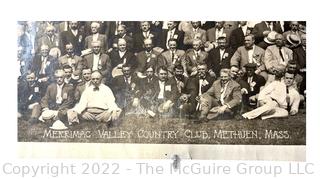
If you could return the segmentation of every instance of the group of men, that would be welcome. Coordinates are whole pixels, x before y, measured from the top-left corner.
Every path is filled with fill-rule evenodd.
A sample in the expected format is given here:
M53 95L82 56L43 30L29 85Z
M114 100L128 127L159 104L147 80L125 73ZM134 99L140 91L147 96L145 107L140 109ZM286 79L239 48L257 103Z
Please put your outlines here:
M25 117L32 123L40 121L63 121L67 126L86 120L105 122L109 124L130 113L144 114L156 119L160 117L169 117L192 118L196 123L223 118L250 119L260 118L265 119L276 117L285 117L298 114L301 100L305 100L306 80L306 45L305 22L292 21L288 22L263 21L250 26L248 21L233 22L229 21L209 21L205 22L197 21L188 22L182 21L151 22L147 21L137 22L124 21L104 22L97 21L91 22L19 22L20 32L18 39L18 58L19 66L18 89L18 105L19 117Z

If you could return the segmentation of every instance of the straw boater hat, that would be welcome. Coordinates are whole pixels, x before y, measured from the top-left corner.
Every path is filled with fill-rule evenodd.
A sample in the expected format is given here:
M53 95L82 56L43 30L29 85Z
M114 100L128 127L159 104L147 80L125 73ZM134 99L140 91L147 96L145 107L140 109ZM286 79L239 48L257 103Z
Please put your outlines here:
M301 41L300 37L295 34L291 34L287 35L287 39L286 37L287 42L291 43L289 44L295 47L299 45L300 45Z
M275 37L278 33L274 31L272 31L267 35L268 36L264 38L264 41L269 44L274 44L275 42Z
M64 123L59 120L56 120L50 128L49 126L50 129L57 130L64 130L69 128L65 126Z
M44 112L43 110L42 117L43 120L48 120L52 119L55 115L55 112L51 110L45 110Z

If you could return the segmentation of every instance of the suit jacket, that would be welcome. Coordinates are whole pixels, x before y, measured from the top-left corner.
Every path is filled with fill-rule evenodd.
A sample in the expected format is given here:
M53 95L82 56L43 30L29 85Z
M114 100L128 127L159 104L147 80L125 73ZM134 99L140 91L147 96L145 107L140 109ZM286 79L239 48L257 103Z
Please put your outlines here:
M183 42L186 47L186 49L192 48L192 45L193 41L196 37L200 39L201 40L203 44L207 41L206 35L206 31L200 28L198 28L198 29L195 33L192 28L190 31L188 31L185 33Z
M81 83L77 84L76 89L75 87L74 98L75 103L79 102L80 99L83 92L86 88L86 84L83 80Z
M233 51L229 48L225 49L225 51L222 60L220 56L220 52L219 48L213 48L209 53L207 62L208 70L213 70L213 72L217 75L215 76L220 76L220 70L223 68L230 68L230 60L233 54Z
M54 47L58 47L59 49L60 38L56 35L54 34L51 41L50 37L48 35L44 35L40 38L38 40L36 44L35 43L36 47L35 48L36 52L40 52L41 45L48 45L50 49Z
M137 67L136 71L144 73L146 69L146 66L150 64L156 68L159 66L158 63L158 56L161 54L156 51L152 50L149 56L146 51L142 51L140 52L136 55L137 59Z
M47 58L47 62L45 68L45 75L40 75L41 65L42 67L42 62L41 55L36 55L33 60L32 65L32 71L34 71L37 77L45 77L43 76L53 77L55 71L58 67L58 60L53 58L54 57L48 56Z
M208 57L208 53L204 51L200 51L198 57L193 49L188 49L186 52L185 63L183 65L185 69L185 71L189 74L191 73L193 68L196 67L198 63L207 63Z
M173 78L169 78L166 82L165 80L164 98L165 101L170 100L174 103L178 102L177 101L178 95L178 91L176 82ZM153 84L152 85L152 94L154 94L154 100L156 101L158 100L158 96L160 92L159 80L155 80Z
M75 54L79 56L81 55L81 52L84 48L84 39L85 37L83 33L78 30L78 32L76 36L75 37L71 31L72 30L67 30L69 31L64 31L60 33L60 41L61 39L60 47L62 55L66 54L66 44L71 43L73 45Z
M209 29L208 29L206 33L207 41L212 42L217 42L216 35L216 28L214 27ZM228 29L223 28L223 33L227 34L226 35L227 46L229 43L230 31L226 30Z
M21 110L27 110L28 106L29 105L37 102L39 103L41 99L41 95L40 91L41 89L38 83L36 81L35 84L33 86L29 86L27 82L26 81L22 81L24 82L19 83L18 88L18 109Z
M143 33L144 32L140 31L134 34L133 35L133 48L134 52L138 53L139 52L143 51L144 49L143 44L144 46L144 42L145 36L144 38ZM151 31L150 30L149 37L152 39L154 47L158 47L159 45L159 34L155 32Z
M184 38L184 32L180 31L177 29L176 28L173 34L173 38L177 41L177 49L184 50L184 46L183 42ZM163 29L160 37L160 47L164 49L165 50L169 49L167 47L167 43L168 31L170 30L166 29Z
M112 69L116 67L118 65L124 62L124 59L126 59L126 63L124 64L129 65L130 65L133 71L136 68L137 64L136 56L131 52L130 51L126 51L122 58L120 58L119 51L117 50L112 50L109 54L109 55L111 62L111 67Z
M134 94L138 89L141 86L139 85L140 81L139 79L135 74L131 75L131 80L130 84L125 81L125 77L123 75L117 76L112 79L112 84L111 88L112 88L114 94L118 94L125 95L124 93L131 92Z
M282 59L279 52L279 48L275 45L274 45L267 47L267 48L265 52L265 65L267 70L268 70L273 67L277 67L281 65L282 66L286 66L288 62L288 61L293 59L293 51L288 48L283 46L282 48L283 50L283 54L284 62Z
M242 78L249 86L248 95L249 97L257 94L260 92L260 88L265 85L266 81L262 76L257 74L253 74L252 78L252 82L255 82L251 84L248 83L248 77L246 73Z
M83 67L83 65L82 58L80 56L74 55L72 58L72 63L71 67L73 68L73 71L77 70L81 71ZM59 60L59 67L62 68L64 67L62 66L69 65L68 60L68 56L67 54L65 55L60 57Z
M262 41L263 41L264 37L263 32L266 31L271 31L271 29L267 26L265 21L263 21L261 22L256 24L253 29L252 32L252 33L255 37L255 43L257 44ZM282 34L283 31L282 30L280 23L276 22L274 23L273 24L273 28L272 30L277 32L281 34Z
M101 53L99 63L101 67L102 68L98 70L102 73L102 76L108 79L110 77L111 73L111 61L108 55L106 54ZM93 68L93 59L94 55L92 54L88 54L83 57L83 62L84 66L85 66L91 69Z
M174 62L174 59L172 59L171 51L169 50L162 52L158 57L158 65L165 65L171 73L172 71L173 73L173 69L175 65L179 64L183 64L185 60L185 52L182 50L176 50L174 55L175 55L177 59Z
M231 108L233 108L239 105L241 101L241 92L240 85L236 82L232 80L230 80L226 89L226 90L223 100L224 98L224 103L230 107ZM220 101L221 95L221 83L220 79L219 79L215 81L211 87L205 94L206 94L212 97L218 103L222 101Z
M230 35L229 42L230 47L234 50L235 50L239 49L237 48L244 45L244 41L245 35L243 32L241 27L234 29L231 33Z
M107 38L106 35L102 34L100 34L99 33L98 38L97 40L101 42L101 51L102 53L106 53L106 51L108 48ZM91 42L92 44L93 40L93 36L91 34L89 37L88 35L85 39L85 49L92 48Z
M231 66L236 66L240 68L240 69L244 68L245 65L249 63L248 51L247 50L244 46L242 46L237 49L237 50L233 55L230 62ZM264 60L264 55L265 51L261 48L255 45L254 48L253 52L253 56L252 58L256 60L257 68L258 68L262 71L266 70L265 69Z
M53 83L48 86L45 96L41 99L41 107L44 108L48 108L52 110L62 110L69 109L72 107L74 100L73 92L73 87L69 86L68 84L64 84L62 88L61 96L62 98L62 102L61 104L57 104L56 102L57 90L57 84L55 83Z
M302 46L300 46L294 49L293 50L293 59L297 62L297 66L299 70L300 69L306 68L306 50L304 50Z
M133 52L133 38L128 34L124 35L126 36L120 37L119 35L113 36L109 42L109 43L108 47L111 48L113 47L113 44L117 44L118 43L118 39L121 38L125 39L127 46L127 50L131 52Z
M195 102L195 97L198 96L199 92L199 79L200 81L199 75L197 75L189 78L186 84L185 91L183 91L187 94L191 94L190 100L194 102ZM201 94L203 94L208 91L208 90L212 85L215 79L208 74L207 74L204 80L208 81L207 82L207 84L203 84L201 88Z

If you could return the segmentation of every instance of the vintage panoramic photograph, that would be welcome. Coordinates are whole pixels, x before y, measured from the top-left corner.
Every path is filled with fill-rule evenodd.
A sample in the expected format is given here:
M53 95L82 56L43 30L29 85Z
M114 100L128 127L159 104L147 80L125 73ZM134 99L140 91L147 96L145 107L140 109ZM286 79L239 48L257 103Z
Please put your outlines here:
M287 145L306 145L306 31L307 25L306 21L17 21L17 121L18 142L101 143L170 144Z

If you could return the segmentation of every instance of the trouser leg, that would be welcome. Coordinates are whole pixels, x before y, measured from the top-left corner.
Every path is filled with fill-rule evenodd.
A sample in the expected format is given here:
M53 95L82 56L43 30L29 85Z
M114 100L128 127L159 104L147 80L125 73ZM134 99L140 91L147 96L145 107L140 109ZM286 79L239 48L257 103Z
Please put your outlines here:
M251 111L243 114L242 116L249 119L253 119L265 113L269 113L273 111L277 106L278 104L274 101L270 101L266 103L266 104Z

